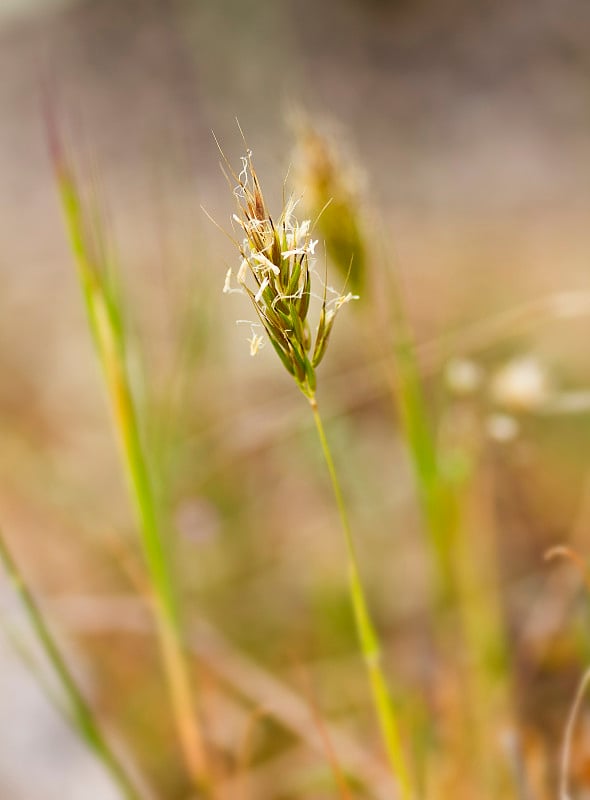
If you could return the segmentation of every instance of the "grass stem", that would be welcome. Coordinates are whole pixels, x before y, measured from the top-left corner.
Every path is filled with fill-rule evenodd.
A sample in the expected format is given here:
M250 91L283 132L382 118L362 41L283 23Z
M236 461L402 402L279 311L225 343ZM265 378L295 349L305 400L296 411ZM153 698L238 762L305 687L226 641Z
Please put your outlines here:
M412 794L409 774L400 738L399 728L395 710L381 665L381 648L379 638L370 616L360 573L354 540L340 484L329 445L315 398L311 398L310 402L319 439L330 477L340 517L345 539L348 565L349 588L358 639L367 670L375 708L391 768L398 783L402 800L410 800Z
M139 526L140 537L150 580L159 644L178 736L187 769L195 786L203 790L207 789L209 781L205 746L198 721L184 647L178 599L165 542L160 503L154 486L150 462L142 437L136 401L129 372L122 301L114 285L116 279L104 257L96 255L88 238L87 221L74 179L62 155L58 153L55 158L56 173L72 251L74 255L85 301L88 320L104 379L120 444L122 458Z
M29 589L8 547L3 534L0 529L0 560L20 599L33 629L66 695L74 723L89 746L102 762L120 789L122 796L128 800L140 800L141 796L118 758L113 751L101 730L93 710L84 697L75 682L44 617L42 612Z
M197 723L192 689L182 642L182 627L176 593L173 585L168 558L164 544L156 499L140 435L136 412L129 385L117 359L102 360L111 399L125 467L140 526L140 531L153 591L153 601L161 651L172 704L172 708L187 769L197 785L202 787L206 782L207 768L204 743Z

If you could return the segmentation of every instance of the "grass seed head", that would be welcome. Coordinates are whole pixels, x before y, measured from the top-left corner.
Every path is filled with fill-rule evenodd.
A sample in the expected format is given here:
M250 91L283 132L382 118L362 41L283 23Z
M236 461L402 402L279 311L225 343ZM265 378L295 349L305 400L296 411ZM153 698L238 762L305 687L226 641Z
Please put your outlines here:
M315 370L324 356L336 316L341 307L357 296L350 294L339 294L324 283L322 293L319 297L321 304L319 319L312 337L310 318L310 302L316 282L321 280L314 268L317 241L312 238L310 220L298 221L295 215L298 200L291 196L285 203L280 215L273 219L268 210L252 160L252 155L249 150L242 160L242 170L235 177L237 184L234 191L239 207L232 220L239 227L241 240L238 244L241 261L236 275L239 289L249 296L262 326L279 358L306 397L314 399L316 387ZM224 292L236 291L231 286L232 273L230 269L225 277ZM251 353L256 354L262 340L257 337L251 343Z
M317 217L317 227L325 241L328 254L335 267L343 277L347 277L353 292L362 292L367 281L368 259L366 237L360 206L360 192L361 176L352 164L352 160L345 155L336 138L328 136L305 117L299 115L296 120L297 150L295 159L298 181L305 192L306 204L313 217Z

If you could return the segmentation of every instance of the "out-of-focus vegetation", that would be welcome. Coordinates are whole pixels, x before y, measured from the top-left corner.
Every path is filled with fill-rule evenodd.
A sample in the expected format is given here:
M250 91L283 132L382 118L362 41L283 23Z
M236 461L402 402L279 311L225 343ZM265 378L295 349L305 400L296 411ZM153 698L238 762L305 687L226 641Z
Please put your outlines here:
M400 763L407 764L406 798L560 798L589 792L590 739L583 695L573 701L589 658L587 553L590 374L585 348L590 314L585 86L590 72L583 30L589 14L581 0L559 15L550 1L529 12L502 1L486 11L470 3L343 2L312 5L109 1L32 4L0 27L1 170L0 327L0 526L8 544L7 563L30 613L22 616L6 579L3 618L32 672L69 716L129 796L251 798L395 797ZM341 311L320 364L312 360L315 325L328 311L320 290L302 316L296 253L289 256L289 282L256 286L284 365L261 330L238 321L255 314L248 297L222 292L228 268L234 283L241 257L199 207L240 242L211 127L235 170L246 148L233 117L238 117L253 150L269 216L276 222L292 190L298 218L313 221L310 276L335 299L360 295ZM357 641L338 513L307 398L317 396L357 552L354 564L378 640L403 752L390 770ZM0 736L0 795L47 799L55 774L43 785L44 763L54 774L63 756L62 739L16 737L15 730L43 731L47 712L11 689L10 657L2 651L0 700L16 720ZM116 797L99 778L71 785L70 797ZM26 638L29 623L45 638L45 652ZM51 147L55 123L66 155ZM360 635L370 674L377 663ZM77 260L91 332L76 281Z

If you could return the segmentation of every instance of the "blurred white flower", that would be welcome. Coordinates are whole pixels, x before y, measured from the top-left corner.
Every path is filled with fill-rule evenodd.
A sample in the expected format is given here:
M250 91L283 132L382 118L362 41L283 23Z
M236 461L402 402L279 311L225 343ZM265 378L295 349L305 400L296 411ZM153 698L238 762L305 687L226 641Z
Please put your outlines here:
M464 358L453 358L447 364L445 370L445 379L448 389L454 394L460 396L465 396L473 394L481 387L484 376L484 370L478 363L470 359Z
M518 435L520 430L518 422L514 417L504 414L496 414L489 415L486 421L486 430L489 437L498 442L506 443L515 439Z
M547 371L540 361L532 356L524 356L513 359L498 370L491 383L491 398L497 405L515 412L533 411L540 408L547 402L550 392L549 380Z

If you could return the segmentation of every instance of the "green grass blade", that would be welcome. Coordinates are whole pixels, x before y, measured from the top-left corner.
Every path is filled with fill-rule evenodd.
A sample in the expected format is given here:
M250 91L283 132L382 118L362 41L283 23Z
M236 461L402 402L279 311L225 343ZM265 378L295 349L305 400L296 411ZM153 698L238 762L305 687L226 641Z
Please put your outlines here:
M160 508L140 427L138 411L133 393L127 360L125 330L120 293L116 290L112 267L102 262L89 243L85 214L75 181L63 158L58 156L55 161L57 179L71 247L76 263L85 301L88 319L102 371L119 441L125 472L139 525L139 532L150 578L159 642L178 734L187 767L195 784L202 789L208 782L205 749L196 714L191 683L183 645L183 635L178 599L166 548Z
M31 625L57 677L67 699L71 718L76 728L87 743L108 770L126 800L140 800L141 796L102 732L93 710L84 697L76 684L52 634L41 610L28 587L7 545L2 531L0 529L0 560L24 608Z

